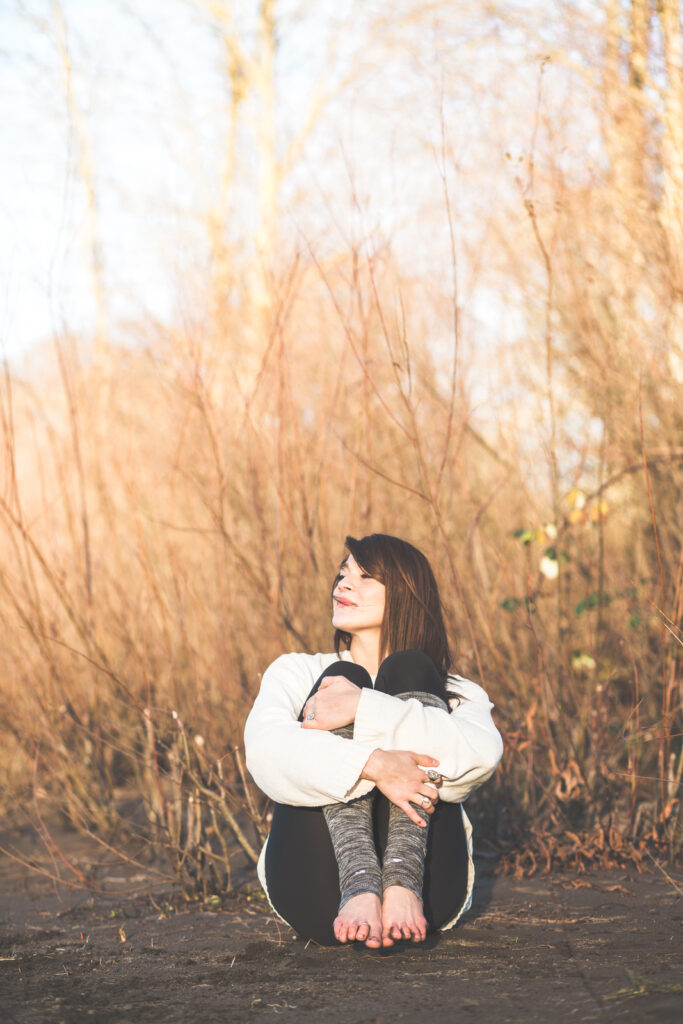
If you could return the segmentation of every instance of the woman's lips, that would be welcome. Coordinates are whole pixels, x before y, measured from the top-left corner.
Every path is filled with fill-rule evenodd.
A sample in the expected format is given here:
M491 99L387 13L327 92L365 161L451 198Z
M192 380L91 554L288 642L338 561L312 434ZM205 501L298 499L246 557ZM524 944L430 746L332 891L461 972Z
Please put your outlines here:
M335 597L335 602L339 605L343 607L350 606L355 606L355 603L350 601L343 598Z

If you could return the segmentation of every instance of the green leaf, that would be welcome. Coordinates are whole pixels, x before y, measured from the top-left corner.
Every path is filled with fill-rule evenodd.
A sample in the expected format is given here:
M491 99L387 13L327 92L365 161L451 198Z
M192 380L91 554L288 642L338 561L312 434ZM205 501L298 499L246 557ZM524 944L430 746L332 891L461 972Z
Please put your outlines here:
M600 604L604 607L610 605L612 601L612 594L604 593L601 599L598 592L593 592L575 606L575 613L578 617L587 610L595 608Z
M525 546L528 546L537 536L537 531L530 529L518 529L512 532L513 537L522 541Z

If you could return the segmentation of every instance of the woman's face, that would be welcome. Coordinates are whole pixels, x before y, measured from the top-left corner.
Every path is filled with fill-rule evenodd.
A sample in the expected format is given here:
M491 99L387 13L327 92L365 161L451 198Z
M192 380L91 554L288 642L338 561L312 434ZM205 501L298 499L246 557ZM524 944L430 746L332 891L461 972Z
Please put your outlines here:
M333 591L333 607L332 624L336 628L353 635L368 630L380 630L384 616L385 602L385 588L384 584L368 575L358 565L350 554L340 569L338 579Z

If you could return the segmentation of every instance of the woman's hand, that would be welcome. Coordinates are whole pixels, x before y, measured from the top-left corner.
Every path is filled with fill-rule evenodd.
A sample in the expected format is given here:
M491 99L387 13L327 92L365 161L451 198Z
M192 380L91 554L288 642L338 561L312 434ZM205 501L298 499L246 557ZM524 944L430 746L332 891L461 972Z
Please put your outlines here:
M317 691L304 705L302 727L308 729L331 730L354 723L362 689L343 676L326 676L321 682Z
M438 799L437 783L431 782L422 767L437 768L439 761L429 756L401 750L384 751L378 748L370 756L361 774L361 778L373 781L379 790L392 802L402 810L415 824L425 827L425 822L411 805L411 801L422 806L426 814L432 814Z

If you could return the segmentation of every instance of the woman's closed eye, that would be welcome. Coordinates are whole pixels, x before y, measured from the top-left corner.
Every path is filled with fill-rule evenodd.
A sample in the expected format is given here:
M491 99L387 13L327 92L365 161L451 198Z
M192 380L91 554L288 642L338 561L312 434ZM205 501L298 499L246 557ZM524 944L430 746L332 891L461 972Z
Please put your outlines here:
M333 587L335 587L341 582L348 578L348 573L339 573L334 580ZM359 575L361 579L375 579L370 573L361 572Z

